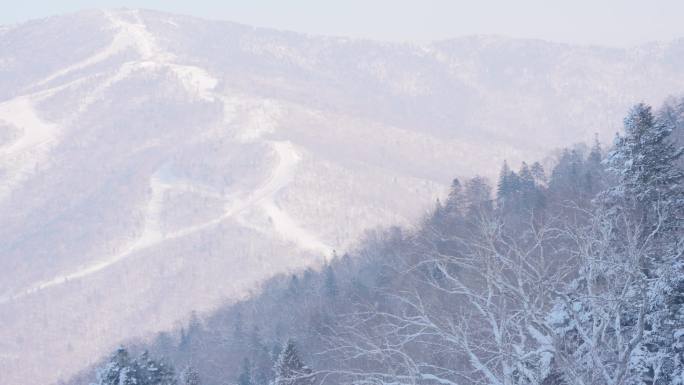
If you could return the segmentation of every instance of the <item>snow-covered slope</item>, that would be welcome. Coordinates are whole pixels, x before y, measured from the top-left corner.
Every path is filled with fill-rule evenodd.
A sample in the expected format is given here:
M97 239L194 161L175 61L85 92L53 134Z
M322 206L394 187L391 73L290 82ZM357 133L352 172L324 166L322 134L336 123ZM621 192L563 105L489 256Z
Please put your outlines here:
M630 104L640 101L656 103L684 88L684 41L644 46L628 50L570 46L537 41L474 37L417 46L337 38L321 38L148 11L119 10L86 12L34 21L0 29L0 366L0 384L45 384L68 376L98 358L122 339L171 328L192 310L207 311L221 303L248 294L260 280L277 273L319 263L334 250L344 251L370 227L411 223L444 190L453 175L493 174L492 163L541 157L557 145L590 139L595 131L607 141L619 127L621 116Z

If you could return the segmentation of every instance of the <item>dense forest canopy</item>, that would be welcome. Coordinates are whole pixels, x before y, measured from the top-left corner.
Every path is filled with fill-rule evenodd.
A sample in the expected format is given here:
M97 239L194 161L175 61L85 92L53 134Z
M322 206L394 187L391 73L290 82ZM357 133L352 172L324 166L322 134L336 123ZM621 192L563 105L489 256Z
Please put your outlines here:
M522 384L559 385L684 384L684 172L682 167L684 135L684 100L671 100L657 111L642 103L633 107L624 120L624 131L607 150L599 142L562 151L553 169L546 172L540 163L523 164L516 169L504 162L495 189L482 177L453 181L448 197L437 205L415 229L392 228L370 232L355 252L334 257L319 271L311 269L289 276L279 276L264 283L260 295L223 308L202 319L194 314L188 324L174 333L160 333L152 343L135 342L119 349L95 372L84 373L75 383L154 385L158 384L217 385L414 384L454 385L469 384L507 385Z

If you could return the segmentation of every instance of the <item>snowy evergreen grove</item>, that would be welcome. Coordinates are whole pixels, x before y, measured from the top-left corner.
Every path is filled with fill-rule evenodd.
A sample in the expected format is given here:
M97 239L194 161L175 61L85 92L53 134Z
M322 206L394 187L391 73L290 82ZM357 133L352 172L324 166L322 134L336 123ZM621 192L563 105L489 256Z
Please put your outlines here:
M177 383L173 369L169 366L163 363L153 359L146 352L136 359L132 359L126 349L121 346L113 355L107 364L100 368L97 374L97 384L106 385L176 385Z
M150 384L259 385L373 384L498 385L684 385L684 139L684 102L671 101L657 112L643 103L632 107L624 121L624 131L607 150L598 141L590 146L579 145L561 152L548 175L540 163L523 164L515 171L505 162L494 192L484 177L453 181L449 195L414 229L393 228L369 233L357 250L330 260L320 269L271 279L250 299L225 307L202 319L196 316L176 336L161 332L153 343L131 342L131 351L150 351L134 360L121 348L98 370L96 385ZM73 382L93 381L90 372ZM184 369L177 379L170 365ZM164 357L165 364L149 357Z

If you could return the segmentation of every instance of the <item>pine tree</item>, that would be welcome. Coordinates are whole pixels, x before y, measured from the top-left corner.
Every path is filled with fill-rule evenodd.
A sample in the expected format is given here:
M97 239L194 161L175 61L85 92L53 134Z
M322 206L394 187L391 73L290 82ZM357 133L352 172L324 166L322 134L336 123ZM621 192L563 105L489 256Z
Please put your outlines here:
M568 294L552 313L550 324L565 349L557 349L557 354L569 354L576 365L569 371L574 376L580 376L584 383L606 383L659 385L684 383L684 351L682 326L684 322L684 270L682 266L682 210L684 199L681 183L684 177L675 164L683 153L670 140L671 127L654 118L650 107L640 104L632 109L625 121L625 135L617 137L614 147L604 162L617 179L617 184L599 195L595 214L586 230L578 232L580 261L579 278L574 281ZM596 161L599 151L592 151L588 162Z
M175 342L171 334L167 332L160 332L155 339L154 344L154 350L164 355L168 355L174 348Z
M243 320L242 316L242 312L239 308L235 313L233 323L233 331L232 335L233 339L233 343L237 349L243 348L245 341L245 334Z
M503 206L504 202L509 195L511 191L511 176L512 172L508 164L505 160L500 171L497 186L497 202L499 206Z
M179 349L183 355L184 359L191 361L193 357L199 354L199 350L203 347L201 341L204 331L202 323L196 312L192 311L189 318L187 326L181 329L181 334L180 338Z
M324 287L324 293L327 298L334 298L338 295L338 290L337 283L334 271L331 264L326 264L325 268Z
M684 228L684 172L677 165L684 152L684 148L677 147L671 137L674 128L671 121L655 117L650 106L639 104L633 107L625 121L625 136L617 136L615 144L606 161L609 168L618 178L618 185L610 190L603 196L603 200L616 214L631 217L632 221L639 223L637 238L643 258L643 278L647 283L647 292L649 307L646 316L646 331L637 364L644 382L667 383L684 382L684 345L676 337L684 322L684 272L682 232Z
M176 381L174 371L172 367L160 361L151 358L148 352L146 351L136 360L134 372L137 380L136 385L175 385Z
M534 162L531 168L531 172L534 178L536 183L540 185L545 185L547 182L545 171L543 167L540 162Z
M518 174L520 179L520 182L522 185L527 184L534 184L534 177L527 163L523 161L521 164L521 166Z
M136 381L134 375L134 368L128 352L124 347L119 347L104 366L98 370L97 377L97 381L95 385L135 385Z
M583 157L578 150L564 150L561 155L559 161L552 171L549 182L549 190L555 195L557 200L564 203L568 201L578 203L584 200L582 185L582 174L584 167L584 162Z
M239 376L238 377L237 381L237 385L253 385L252 378L252 373L250 360L248 358L244 358L241 371Z
M588 163L597 165L601 163L603 155L601 144L599 140L597 133L594 138L594 142L588 157L587 160Z
M608 203L619 203L637 211L645 223L664 226L663 233L674 234L682 227L681 211L684 204L684 194L681 183L684 179L684 173L675 165L684 153L684 149L676 147L670 136L673 130L671 126L662 121L656 120L649 105L639 104L633 107L625 121L625 135L616 137L615 144L606 161L609 170L618 176L618 185L608 191ZM646 228L644 232L650 232L652 228Z
M289 285L288 289L289 293L292 298L297 298L300 296L301 292L301 286L299 278L296 274L292 274Z
M317 287L315 284L316 276L315 271L309 267L304 270L302 277L302 285L304 289L304 293L307 297L312 295L315 291Z
M467 209L467 217L470 222L474 222L487 215L493 210L492 195L491 187L486 179L480 176L472 177L466 184L465 193L465 198Z
M275 385L312 385L314 382L314 377L310 368L304 365L299 356L294 343L292 340L288 340L287 344L279 356L274 368L275 374Z
M447 200L445 207L446 213L449 216L455 216L460 215L462 210L463 194L463 188L460 182L457 178L453 178L452 182Z
M201 320L198 316L196 311L192 311L188 325L187 334L190 339L196 338L201 333L203 328Z
M179 347L182 352L186 354L192 354L192 349L195 348L196 343L200 336L202 332L202 325L200 320L195 311L192 311L188 323L187 327L181 327L180 334L180 338Z
M661 109L658 114L658 119L673 128L672 139L675 143L681 146L684 146L684 97L679 98L670 98ZM679 166L684 168L684 159L680 159Z
M249 344L248 348L249 352L252 357L256 356L259 352L263 351L265 348L261 340L260 330L258 326L255 325L252 329L249 339Z
M603 153L600 142L596 134L594 141L594 143L592 147L585 163L584 182L583 191L589 196L593 197L605 187L605 175L602 163L603 157Z
M519 175L512 171L508 165L507 161L505 160L499 175L499 180L497 186L497 208L506 214L516 207L519 198L521 187L521 181Z
M522 162L518 175L519 175L519 194L520 196L517 203L518 209L521 209L526 212L536 209L542 205L542 196L537 187L534 176L526 162Z
M150 357L149 353L145 352L135 360L131 359L129 354L125 348L120 347L105 365L98 372L96 385L176 385L176 381L173 368L159 361L155 360Z
M278 359L283 349L282 345L277 341L276 340L271 348L269 354L272 360L272 361L277 362Z
M184 327L181 327L180 331L179 344L179 350L182 352L187 352L189 348L190 344L190 342Z

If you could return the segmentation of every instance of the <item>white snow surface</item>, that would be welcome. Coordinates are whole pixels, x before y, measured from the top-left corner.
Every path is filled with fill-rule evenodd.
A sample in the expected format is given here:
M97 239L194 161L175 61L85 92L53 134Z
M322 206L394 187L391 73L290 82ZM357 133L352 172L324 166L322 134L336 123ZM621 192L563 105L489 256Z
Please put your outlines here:
M20 137L7 145L0 147L0 168L6 173L0 186L0 201L12 192L15 187L28 177L35 168L44 165L50 148L58 138L59 128L56 124L43 120L36 111L30 96L24 96L0 103L0 122L20 130Z

